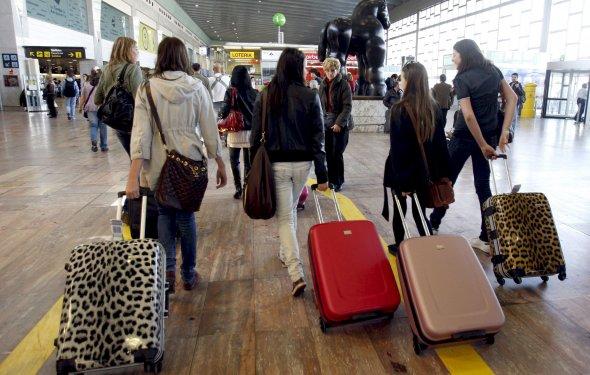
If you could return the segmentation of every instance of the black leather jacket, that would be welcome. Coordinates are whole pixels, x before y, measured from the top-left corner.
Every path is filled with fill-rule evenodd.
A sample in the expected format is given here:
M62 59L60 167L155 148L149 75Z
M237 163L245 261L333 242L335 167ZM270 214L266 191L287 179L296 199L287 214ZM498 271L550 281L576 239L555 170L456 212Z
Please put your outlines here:
M251 130L253 110L254 103L258 95L258 91L254 89L250 89L247 93L242 93L238 92L237 99L237 110L243 114L244 124L244 130ZM227 117L231 109L231 93L232 89L231 87L226 90L224 101L221 108L219 113L219 117L223 119Z
M315 173L319 183L327 183L327 174L325 162L323 115L318 95L301 84L293 84L288 88L285 107L275 113L267 109L266 126L266 146L271 162L286 162L313 161L315 166ZM252 162L261 143L262 127L262 96L267 95L266 88L255 102L250 142L251 146L250 155ZM267 106L269 105L267 97Z
M329 89L331 96L332 110L331 112L337 115L337 117L334 123L339 125L343 128L348 128L350 121L352 106L352 94L349 83L343 79L341 74L338 74L332 82ZM320 87L319 91L323 110L327 113L328 103L328 82L325 78Z

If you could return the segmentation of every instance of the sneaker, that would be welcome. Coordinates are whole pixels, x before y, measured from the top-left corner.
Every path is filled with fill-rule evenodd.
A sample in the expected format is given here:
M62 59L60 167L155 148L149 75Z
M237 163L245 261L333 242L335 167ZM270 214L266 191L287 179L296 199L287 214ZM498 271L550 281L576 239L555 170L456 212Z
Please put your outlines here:
M168 285L168 288L169 294L174 294L175 292L176 276L175 271L166 271L166 281Z
M189 281L183 280L183 288L188 291L193 290L197 285L199 281L199 277L198 273L195 273L195 276Z
M471 246L474 250L478 250L489 256L490 254L490 250L489 243L483 241L479 238L475 238L470 241Z
M92 141L91 144L91 149L93 152L97 152L98 151L98 147L96 141Z
M301 295L304 291L306 287L306 285L305 281L301 278L300 279L294 282L293 283L292 293L293 297L297 297Z
M298 203L296 208L298 212L299 211L303 211L305 208L305 204L299 203Z
M334 190L336 192L340 192L342 189L342 185L344 184L339 184L341 185L335 185Z
M104 152L108 152L109 150L109 148L107 147L103 148L101 148L101 151Z
M240 189L238 190L236 190L236 191L233 197L235 198L233 199L238 199L238 200L242 198L242 190Z

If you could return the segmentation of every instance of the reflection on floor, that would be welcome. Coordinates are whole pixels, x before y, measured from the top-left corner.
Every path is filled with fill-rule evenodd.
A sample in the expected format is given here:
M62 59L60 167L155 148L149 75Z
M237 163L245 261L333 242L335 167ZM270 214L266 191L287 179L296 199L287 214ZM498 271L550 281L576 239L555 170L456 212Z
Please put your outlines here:
M383 374L395 372L444 373L448 371L433 350L420 357L413 355L410 330L402 307L391 324L380 323L336 329L326 335L321 333L310 287L301 300L290 298L290 282L277 257L278 247L276 223L248 220L230 187L217 191L211 186L198 217L199 229L198 270L204 281L194 292L179 291L172 299L172 311L167 323L165 374L212 373L343 373ZM43 114L0 112L0 294L0 361L6 357L63 293L64 277L63 266L73 245L109 234L109 219L113 217L116 194L125 184L128 162L114 135L110 134L110 153L91 153L87 125L84 121L50 120ZM546 286L538 279L527 279L519 286L509 281L503 288L496 285L488 258L480 257L507 315L507 323L492 347L475 344L475 349L495 373L587 373L590 360L590 215L590 130L566 120L523 120L509 155L513 181L522 184L522 191L541 191L547 194L554 210L568 266L568 279L562 283L553 277ZM386 241L393 241L390 227L380 216L382 198L381 177L389 139L383 134L353 134L345 156L347 179L344 192L368 218L375 222ZM456 185L457 199L440 230L475 237L480 223L469 164ZM309 227L316 222L312 201L299 216L299 238L306 271L309 276L306 238ZM48 359L40 373L53 373L54 356ZM507 188L502 168L497 169L500 187Z

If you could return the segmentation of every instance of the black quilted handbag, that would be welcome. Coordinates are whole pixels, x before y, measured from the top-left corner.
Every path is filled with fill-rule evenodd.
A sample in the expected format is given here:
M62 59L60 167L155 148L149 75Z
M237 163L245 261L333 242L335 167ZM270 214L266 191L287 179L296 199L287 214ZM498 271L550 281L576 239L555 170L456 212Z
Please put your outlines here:
M149 81L145 84L146 93L152 115L156 124L166 151L167 156L160 175L156 189L155 195L158 203L164 206L190 212L194 212L199 210L208 184L208 177L206 160L197 161L184 156L174 150L168 150L161 123L151 92Z
M124 87L124 77L127 69L130 64L127 64L118 76L116 84L110 89L102 105L99 107L97 115L101 122L116 130L131 133L133 120L134 108L134 99L132 94Z

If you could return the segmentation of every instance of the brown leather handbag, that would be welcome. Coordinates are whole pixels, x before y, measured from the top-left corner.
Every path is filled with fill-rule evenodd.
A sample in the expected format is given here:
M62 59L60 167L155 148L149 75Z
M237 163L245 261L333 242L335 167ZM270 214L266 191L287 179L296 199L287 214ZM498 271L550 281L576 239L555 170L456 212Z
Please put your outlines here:
M452 183L448 178L444 177L433 181L430 172L427 158L425 152L423 143L419 139L417 128L418 124L412 112L407 107L406 110L409 115L416 133L417 142L418 142L424 164L427 182L427 190L426 190L424 206L428 208L435 208L446 207L455 201Z
M161 123L151 92L149 81L145 85L146 93L152 115L156 124L166 151L167 156L162 169L157 185L155 195L157 202L163 206L190 212L195 212L199 210L208 184L208 177L206 159L199 161L194 160L184 156L174 150L169 150L167 146Z
M246 180L245 189L243 196L243 207L245 212L250 218L267 220L273 217L276 211L276 195L275 182L271 163L265 145L266 134L267 130L266 115L267 109L266 107L267 95L266 91L262 91L262 133L261 144L257 151L251 166L251 168Z

